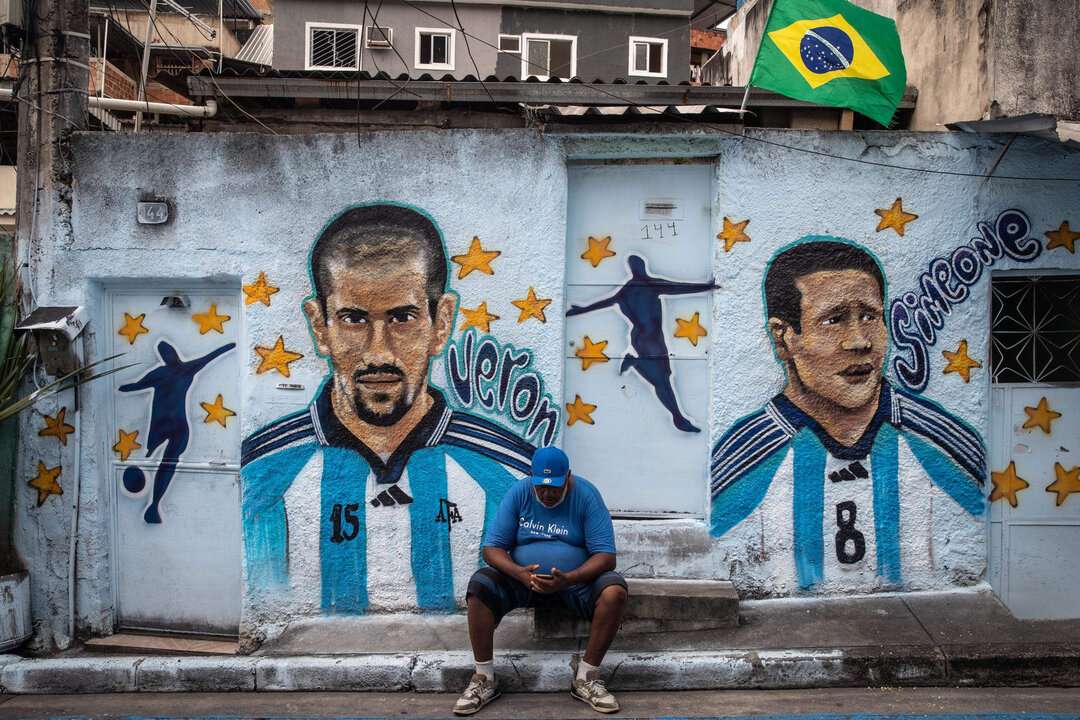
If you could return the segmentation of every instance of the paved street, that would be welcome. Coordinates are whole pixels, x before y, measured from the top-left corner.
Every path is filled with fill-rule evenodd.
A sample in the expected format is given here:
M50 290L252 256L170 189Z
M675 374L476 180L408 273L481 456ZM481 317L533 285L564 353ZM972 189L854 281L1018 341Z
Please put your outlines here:
M1024 714L1022 720L1036 720L1041 715L1057 718L1080 718L1080 688L879 688L767 691L700 691L669 693L619 693L622 710L618 718L725 717L776 717L793 715L832 718L871 714L877 720L886 714L904 720L942 715L991 716L996 720L1007 720L1007 716ZM228 718L450 718L455 695L444 693L137 693L101 695L44 695L0 696L0 720L19 718L121 718L125 717ZM543 719L553 718L590 719L602 717L565 693L509 693L476 714L476 718Z

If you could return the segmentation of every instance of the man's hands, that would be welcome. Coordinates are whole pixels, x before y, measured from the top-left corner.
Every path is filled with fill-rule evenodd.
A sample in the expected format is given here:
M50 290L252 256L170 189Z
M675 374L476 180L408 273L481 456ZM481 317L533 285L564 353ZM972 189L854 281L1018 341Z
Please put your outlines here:
M512 575L516 580L527 587L531 587L531 583L533 578L533 574L540 566L536 564L535 564L518 568L520 569Z
M572 584L569 580L566 574L553 567L550 573L552 577L548 579L532 574L528 586L532 591L544 594L550 594L566 588ZM539 566L529 566L534 569Z
M551 569L551 578L547 579L535 575L540 565L535 564L523 567L513 577L532 591L547 594L556 592L570 585L567 575L555 568Z

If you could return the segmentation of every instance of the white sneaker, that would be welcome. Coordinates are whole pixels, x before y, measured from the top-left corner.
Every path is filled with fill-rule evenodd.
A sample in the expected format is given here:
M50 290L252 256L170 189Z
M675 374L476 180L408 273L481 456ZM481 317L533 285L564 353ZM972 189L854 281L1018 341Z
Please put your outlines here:
M602 713L613 713L619 711L619 705L614 697L606 688L597 671L589 671L584 681L575 678L571 691L572 696L587 703L595 710Z
M471 715L475 713L488 703L499 697L500 692L497 680L488 678L484 675L474 674L463 694L456 702L452 712L456 715Z

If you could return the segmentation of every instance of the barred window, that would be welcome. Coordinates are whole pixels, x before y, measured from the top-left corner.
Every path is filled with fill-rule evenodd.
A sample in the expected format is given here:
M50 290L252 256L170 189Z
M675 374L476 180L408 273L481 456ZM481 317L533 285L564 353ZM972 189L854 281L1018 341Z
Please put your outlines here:
M1080 383L1080 275L1042 275L1038 276L998 276L992 278L992 329L991 367L994 381L1001 383Z
M307 69L340 70L355 70L359 68L358 42L359 26L322 25L309 24Z

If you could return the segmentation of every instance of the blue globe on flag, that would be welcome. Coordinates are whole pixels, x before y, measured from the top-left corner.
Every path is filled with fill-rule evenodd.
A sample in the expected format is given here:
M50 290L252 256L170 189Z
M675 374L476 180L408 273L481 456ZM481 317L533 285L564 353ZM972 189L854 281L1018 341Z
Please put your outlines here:
M839 28L828 26L820 26L807 31L801 40L799 50L802 61L808 70L816 74L822 74L848 68L854 59L854 45L849 35Z

